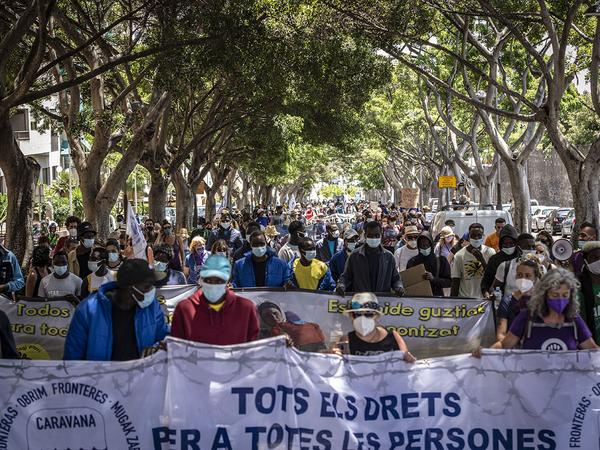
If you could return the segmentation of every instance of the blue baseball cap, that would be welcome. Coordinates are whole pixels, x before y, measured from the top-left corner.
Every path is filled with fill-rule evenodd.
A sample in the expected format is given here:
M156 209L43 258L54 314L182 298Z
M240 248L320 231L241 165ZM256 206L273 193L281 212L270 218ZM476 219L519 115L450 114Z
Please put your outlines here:
M228 258L220 255L212 254L214 255L209 256L200 271L200 277L203 278L216 277L221 279L226 282L229 281L231 274L231 266Z

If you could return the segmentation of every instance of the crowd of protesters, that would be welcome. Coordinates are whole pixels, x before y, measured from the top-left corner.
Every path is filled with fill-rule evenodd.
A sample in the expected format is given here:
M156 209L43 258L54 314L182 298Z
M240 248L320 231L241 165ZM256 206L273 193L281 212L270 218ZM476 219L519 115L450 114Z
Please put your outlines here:
M596 349L600 333L600 243L596 227L586 222L579 226L579 247L569 261L558 261L552 254L553 235L542 231L536 237L497 218L493 231L476 222L470 224L467 232L458 237L453 221L449 219L436 237L431 234L425 211L383 204L335 202L256 208L252 211L221 209L212 220L199 219L194 230L178 229L167 220L155 221L148 217L140 223L147 245L142 259L135 257L122 215L117 218L117 227L106 240L99 239L93 224L76 217L67 217L63 230L53 221L39 237L25 277L13 252L0 245L0 293L15 298L24 297L66 298L78 304L69 329L63 358L68 359L131 361L157 348L167 335L210 344L225 345L247 342L260 338L259 313L282 334L290 334L299 321L284 326L281 311L264 307L261 314L254 304L232 289L236 288L280 288L355 294L346 312L355 329L332 348L319 351L368 355L402 349L408 362L415 360L400 336L377 324L382 313L376 294L405 295L401 272L422 265L424 269L423 280L429 281L434 298L444 296L494 299L497 319L497 347L554 350ZM201 288L177 305L170 328L156 299L156 289L168 285L198 284ZM2 357L18 357L6 315L0 311L0 333Z

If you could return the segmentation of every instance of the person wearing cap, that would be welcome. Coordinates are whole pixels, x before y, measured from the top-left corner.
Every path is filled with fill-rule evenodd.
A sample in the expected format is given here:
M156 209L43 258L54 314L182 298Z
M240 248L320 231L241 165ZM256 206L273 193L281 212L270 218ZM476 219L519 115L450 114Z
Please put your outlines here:
M583 246L582 250L584 265L580 274L577 278L581 285L578 294L579 308L583 319L592 333L595 342L600 342L600 241L587 241Z
M433 240L429 232L423 230L417 240L417 245L419 254L408 261L407 265L407 269L413 267L423 264L426 272L423 276L424 279L430 282L433 295L440 297L444 296L444 289L450 288L451 284L451 274L450 265L445 257L435 255L433 248Z
M82 279L91 273L90 269L88 267L88 263L91 251L95 243L95 238L97 234L93 226L90 222L83 222L78 225L77 232L78 238L81 244L74 250L68 254L68 259L69 271Z
M453 231L451 227L445 226L441 230L438 238L434 248L434 254L437 256L441 256L446 258L450 262L449 256L452 255L452 249L456 243L456 236Z
M344 241L339 237L340 233L338 225L335 223L329 223L326 227L326 235L316 243L317 259L327 264L331 259L334 254L342 250L344 246Z
M483 244L484 226L478 223L474 223L469 226L469 245L465 247L456 254L452 267L452 278L451 297L477 298L481 298L482 294L481 287L482 278L489 260L496 252Z
M290 267L282 260L276 256L273 250L267 246L267 241L264 231L256 230L248 237L252 249L245 256L234 263L233 269L232 286L236 288L271 287L276 287L280 288L288 285L291 275Z
M394 254L395 261L399 272L406 270L408 261L419 254L419 251L417 247L417 239L420 233L416 225L409 225L404 228L403 240L405 245L397 249Z
M164 313L156 297L155 282L162 276L150 268L147 261L140 259L127 259L121 266L117 274L117 281L105 284L77 306L70 324L65 343L63 360L122 361L138 359L146 349L162 341L169 333L169 328L166 322Z
M344 232L344 248L332 257L329 263L329 267L333 280L337 283L342 273L343 273L348 256L355 250L359 237L358 232L351 228Z
M252 301L238 295L226 286L231 276L231 266L228 258L213 254L207 260L200 272L202 288L186 299L177 304L173 317L171 335L178 338L214 345L231 345L249 342L257 339L259 332L259 322L256 307Z
M261 325L261 338L265 338L282 335L286 335L291 339L293 347L302 351L319 352L326 350L325 340L325 336L320 326L316 323L306 322L300 318L297 314L291 311L283 312L278 304L267 301L262 303L257 307Z
M300 257L293 260L290 264L292 272L290 283L291 286L302 289L332 291L336 285L331 275L328 265L316 258L317 252L315 244L312 238L306 237L299 242L299 249Z
M164 274L156 284L159 288L166 285L186 285L186 280L185 275L181 271L173 269L171 265L173 261L173 247L168 244L164 243L162 244L158 244L153 247L154 263L154 270L159 273Z
M91 272L83 281L81 288L81 297L86 298L89 294L98 290L101 285L114 281L114 272L110 271L107 266L108 256L108 251L103 247L97 244L92 251L88 262L88 266Z
M349 332L346 338L347 343L341 342L333 349L334 353L367 356L372 356L394 351L404 351L404 361L412 363L417 359L410 353L406 344L401 336L395 331L390 332L384 327L378 324L382 314L377 297L371 292L356 293L350 302L349 308L345 310L343 314L351 319L354 331Z
M392 253L384 249L381 245L382 231L381 224L376 221L370 221L364 226L365 244L349 255L344 270L337 283L336 293L343 295L347 292L388 292L392 291L397 295L402 296L405 291Z
M230 213L225 211L220 214L219 226L212 231L207 241L207 247L212 248L213 244L219 240L223 240L227 243L229 256L232 255L243 245L241 233L232 226L232 221Z

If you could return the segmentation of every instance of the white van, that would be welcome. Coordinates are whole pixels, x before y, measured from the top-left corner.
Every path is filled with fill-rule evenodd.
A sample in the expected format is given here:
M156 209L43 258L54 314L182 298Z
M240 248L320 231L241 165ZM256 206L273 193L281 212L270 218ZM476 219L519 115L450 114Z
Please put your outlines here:
M504 218L507 224L513 225L512 215L508 212L503 210L484 209L480 210L475 207L468 206L466 210L455 210L440 211L434 216L431 227L431 233L434 238L438 235L448 219L452 219L455 223L455 234L460 238L464 233L468 232L469 226L474 223L480 223L484 228L484 235L491 234L495 229L495 220L499 218Z

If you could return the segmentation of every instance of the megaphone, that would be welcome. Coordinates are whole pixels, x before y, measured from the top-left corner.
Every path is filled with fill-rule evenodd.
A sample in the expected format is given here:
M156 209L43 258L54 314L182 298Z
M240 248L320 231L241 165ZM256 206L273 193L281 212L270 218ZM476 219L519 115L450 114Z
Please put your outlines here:
M573 254L573 247L570 241L566 239L558 239L553 245L551 251L556 260L561 261L566 261L570 259Z

